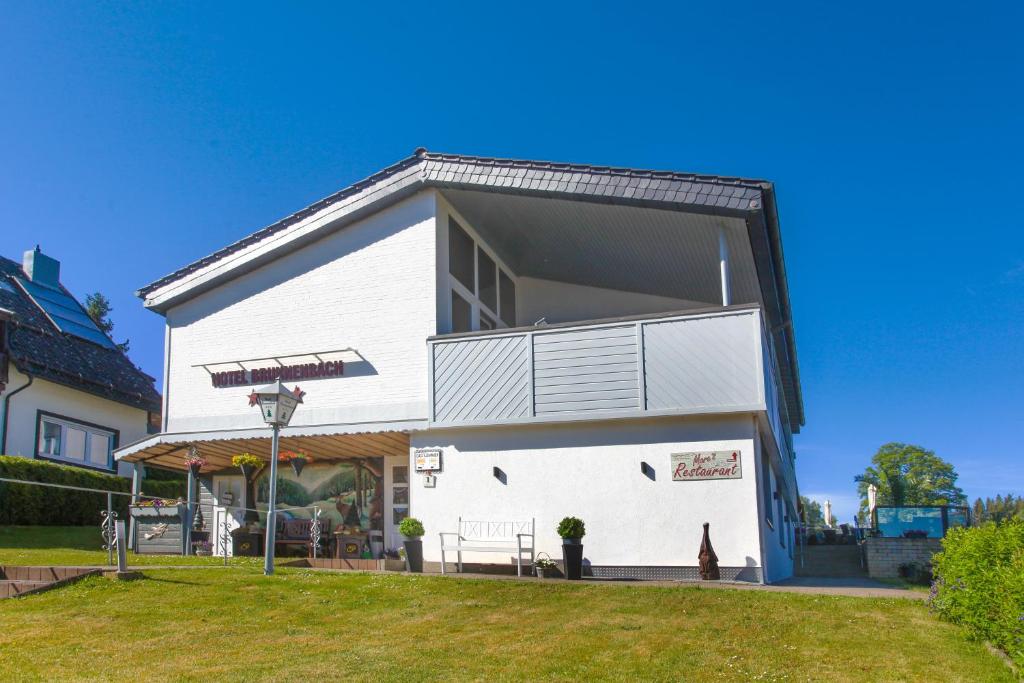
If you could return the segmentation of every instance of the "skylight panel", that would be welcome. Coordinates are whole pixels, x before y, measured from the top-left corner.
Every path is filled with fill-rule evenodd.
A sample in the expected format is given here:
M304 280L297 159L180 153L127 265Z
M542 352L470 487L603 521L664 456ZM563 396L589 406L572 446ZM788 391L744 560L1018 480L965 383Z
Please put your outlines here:
M113 342L100 330L75 299L62 290L55 289L37 284L19 277L18 281L35 303L61 331L95 343L107 348L114 348Z

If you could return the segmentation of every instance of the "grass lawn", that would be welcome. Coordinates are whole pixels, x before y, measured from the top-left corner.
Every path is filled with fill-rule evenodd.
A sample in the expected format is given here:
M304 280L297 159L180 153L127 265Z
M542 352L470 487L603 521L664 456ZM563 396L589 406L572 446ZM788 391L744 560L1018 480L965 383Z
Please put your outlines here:
M223 569L149 569L140 581L118 582L96 577L50 592L0 602L0 668L6 680L319 680L538 679L812 681L1013 681L1008 668L980 644L968 641L961 629L939 621L917 600L857 598L686 587L552 583L281 569L274 577L265 577L254 567Z
M107 552L102 549L102 540L98 524L94 527L0 526L0 565L55 565L70 566L107 564ZM156 555L137 555L129 551L128 564L132 566L143 565L209 564L222 566L224 558L210 557L191 557ZM262 566L263 558L230 558L229 563L239 566Z

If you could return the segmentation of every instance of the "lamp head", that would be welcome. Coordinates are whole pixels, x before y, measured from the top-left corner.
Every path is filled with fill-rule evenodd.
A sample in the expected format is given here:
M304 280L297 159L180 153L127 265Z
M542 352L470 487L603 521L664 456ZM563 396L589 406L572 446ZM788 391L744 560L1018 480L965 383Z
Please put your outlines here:
M295 391L288 389L279 381L256 389L250 396L250 405L258 404L265 423L282 427L287 426L298 404L303 403L302 396L303 392L299 391L297 387Z

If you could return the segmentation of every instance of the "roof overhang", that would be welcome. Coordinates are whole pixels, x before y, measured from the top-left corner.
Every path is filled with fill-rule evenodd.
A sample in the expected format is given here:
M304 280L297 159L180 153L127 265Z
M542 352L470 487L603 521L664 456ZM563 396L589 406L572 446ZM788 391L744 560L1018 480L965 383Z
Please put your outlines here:
M413 155L298 212L146 286L137 292L149 308L163 314L174 306L318 240L426 188L434 188L466 205L466 193L482 193L674 212L721 218L745 226L760 294L778 357L791 429L795 432L805 422L795 342L773 184L764 181L730 177L429 153L421 149Z
M242 453L250 453L269 463L271 458L271 433L268 427L210 432L185 432L156 434L115 451L115 459L120 462L141 463L166 469L188 471L183 457L193 445L208 462L202 472L233 470L232 457ZM392 456L408 457L410 444L408 432L413 429L423 429L423 425L415 422L357 426L346 432L344 427L309 427L287 428L281 432L280 450L304 450L316 461L341 461L359 457Z

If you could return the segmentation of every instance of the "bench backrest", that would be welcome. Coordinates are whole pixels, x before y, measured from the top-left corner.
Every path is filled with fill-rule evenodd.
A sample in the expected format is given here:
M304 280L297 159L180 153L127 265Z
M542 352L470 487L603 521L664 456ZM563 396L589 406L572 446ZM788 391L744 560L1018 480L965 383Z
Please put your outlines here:
M309 540L312 524L312 520L306 519L279 519L277 522L277 530L278 540ZM321 534L321 538L325 539L329 533L330 523L330 519L321 519L319 522Z
M459 535L462 540L477 542L514 543L518 534L534 534L534 520L505 520L501 521L467 520L459 517Z

